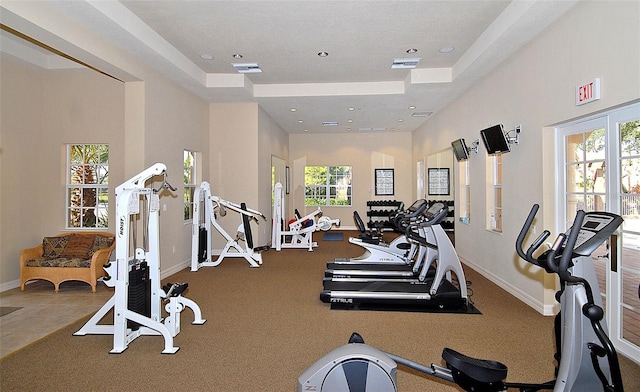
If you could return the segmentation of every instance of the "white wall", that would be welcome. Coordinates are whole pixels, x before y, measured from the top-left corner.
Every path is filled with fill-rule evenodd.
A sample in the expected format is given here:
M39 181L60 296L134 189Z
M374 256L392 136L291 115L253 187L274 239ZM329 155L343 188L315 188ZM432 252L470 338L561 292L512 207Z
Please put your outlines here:
M2 86L1 93L1 135L0 158L2 162L0 174L0 190L2 202L0 209L0 229L2 240L0 246L0 288L5 289L17 287L19 278L19 254L22 249L35 246L42 241L42 237L56 234L65 230L65 143L108 143L110 147L110 197L114 200L113 187L123 180L124 83L86 69L61 71L48 71L4 57L1 62L0 82ZM110 230L113 230L114 211L113 207L109 212Z
M413 201L412 184L411 141L411 133L354 133L318 134L291 134L289 138L290 160L292 183L290 196L286 208L292 218L295 207L304 215L313 211L315 207L304 208L304 166L345 165L352 166L353 171L352 190L352 207L322 207L323 214L333 219L341 219L341 226L354 229L353 211L357 209L362 217L366 216L366 200L402 200L408 205ZM375 168L394 168L395 195L391 196L375 196L374 173Z
M536 224L539 229L548 228L555 232L554 197L559 190L555 183L552 125L632 101L640 98L640 36L637 23L640 18L640 2L600 2L584 1L579 3L527 45L413 133L413 163L432 152L445 147L456 138L464 137L468 144L479 137L479 131L488 126L503 122L506 130L522 125L519 145L512 145L512 152L504 155L503 188L504 219L503 235L485 230L488 155L481 143L478 154L470 156L472 219L470 225L456 223L456 249L465 262L541 312L550 312L554 302L555 281L516 257L514 247L516 237L533 203L542 204ZM602 100L582 106L575 106L574 86L597 77L602 79Z
M37 245L44 236L56 234L65 230L65 143L108 143L110 148L109 184L110 206L108 231L115 231L115 187L155 163L160 161L168 166L168 181L179 190L172 194L162 192L160 201L167 211L161 211L160 224L161 264L164 275L184 268L191 255L190 240L191 226L183 223L183 152L185 148L201 151L208 161L209 104L151 72L146 73L145 82L134 82L133 93L128 91L124 83L87 69L49 71L3 58L1 76L2 90L2 140L0 181L2 197L0 213L0 231L3 237L0 252L0 289L17 288L19 276L18 260L21 249ZM208 165L203 172L208 175Z

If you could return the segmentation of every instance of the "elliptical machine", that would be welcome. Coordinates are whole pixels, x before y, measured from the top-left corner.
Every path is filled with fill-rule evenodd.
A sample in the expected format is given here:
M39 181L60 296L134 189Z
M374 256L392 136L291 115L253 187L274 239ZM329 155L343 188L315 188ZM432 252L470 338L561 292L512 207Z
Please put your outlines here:
M361 336L354 332L347 345L337 348L316 362L298 378L298 392L310 390L321 392L351 391L353 383L357 383L359 391L397 391L396 371L398 363L430 376L456 384L466 391L505 391L509 389L518 389L522 392L549 390L556 392L573 392L594 391L599 384L604 392L623 392L622 379L616 351L607 334L600 294L593 291L599 289L591 254L608 239L622 223L622 217L611 213L579 211L569 232L558 236L552 248L537 257L533 256L550 234L546 229L531 245L525 254L522 245L540 206L534 205L517 239L516 248L518 255L527 261L559 276L561 287L556 296L561 305L560 312L556 317L556 334L557 358L556 379L539 384L505 382L508 368L500 362L469 357L450 348L444 348L442 355L446 368L435 364L426 366L407 359L383 352L365 344Z

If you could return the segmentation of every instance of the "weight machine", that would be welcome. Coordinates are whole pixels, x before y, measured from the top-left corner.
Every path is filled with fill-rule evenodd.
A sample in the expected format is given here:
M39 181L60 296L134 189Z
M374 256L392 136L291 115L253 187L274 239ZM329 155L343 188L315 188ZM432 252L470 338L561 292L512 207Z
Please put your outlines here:
M327 231L334 225L340 226L340 220L322 216L322 212L320 207L315 211L305 216L301 216L296 212L296 218L288 223L289 230L285 230L285 208L284 195L282 183L275 183L274 192L273 228L272 231L272 247L279 251L283 248L297 248L312 250L319 245L311 239L314 231Z
M261 251L268 250L268 246L253 247L253 238L250 223L251 219L257 222L259 217L266 221L266 217L258 211L247 208L244 202L239 205L225 200L217 196L211 195L210 184L204 181L194 192L194 207L193 216L191 271L197 271L200 267L218 266L225 257L244 257L252 267L259 267L262 263ZM235 238L225 231L218 222L218 216L226 216L226 209L232 210L241 214L242 222L237 229L237 233ZM212 244L211 228L212 226L228 241L216 260L212 262ZM201 202L204 208L203 215L204 222L200 223L201 209ZM240 246L239 241L244 241L245 247Z
M116 188L116 261L103 266L110 276L103 280L108 287L115 287L114 294L90 320L73 335L101 334L113 335L113 348L109 353L120 353L128 348L129 343L143 335L161 335L165 338L163 354L173 354L180 348L173 345L173 339L180 331L180 313L186 306L194 312L194 324L203 324L207 321L202 318L199 306L193 301L181 296L188 287L187 283L170 283L160 287L159 219L159 192L164 189L176 191L167 181L166 166L161 163L156 163ZM155 176L163 176L163 184L157 189L145 187L145 183ZM137 242L137 220L142 222L143 245L139 248ZM106 314L113 309L113 325L99 324ZM160 311L163 302L168 316L164 319Z

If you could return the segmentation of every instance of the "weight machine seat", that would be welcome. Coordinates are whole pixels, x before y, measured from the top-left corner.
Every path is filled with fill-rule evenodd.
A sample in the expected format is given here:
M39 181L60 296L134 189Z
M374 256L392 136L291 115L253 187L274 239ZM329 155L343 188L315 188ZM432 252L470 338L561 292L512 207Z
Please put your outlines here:
M442 356L448 367L454 370L454 380L457 372L461 373L469 379L483 383L499 383L506 378L508 369L505 365L499 362L491 360L486 360L469 357L454 350L449 348L444 348Z

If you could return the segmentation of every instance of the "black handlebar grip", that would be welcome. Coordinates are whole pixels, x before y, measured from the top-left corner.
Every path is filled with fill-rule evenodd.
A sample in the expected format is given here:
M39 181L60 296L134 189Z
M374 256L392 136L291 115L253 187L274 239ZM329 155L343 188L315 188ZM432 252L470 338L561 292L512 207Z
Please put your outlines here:
M559 269L558 273L562 279L568 282L576 282L578 279L573 278L568 271L577 239L586 213L580 209L577 213L572 226L565 246L565 250L562 255L560 261Z
M526 261L531 262L535 264L533 260L528 259L527 256L523 250L522 246L525 238L530 228L539 208L539 204L534 204L517 238L516 243L516 250L519 256Z

